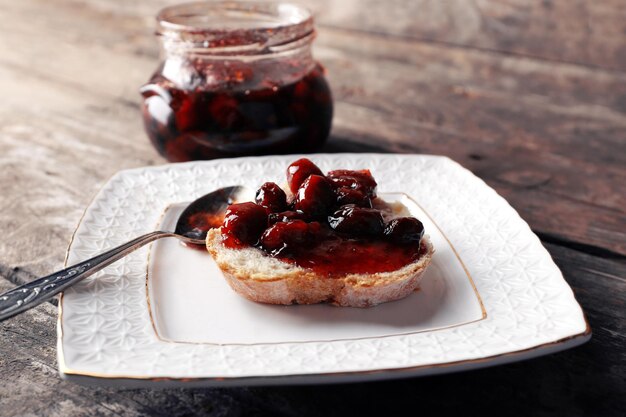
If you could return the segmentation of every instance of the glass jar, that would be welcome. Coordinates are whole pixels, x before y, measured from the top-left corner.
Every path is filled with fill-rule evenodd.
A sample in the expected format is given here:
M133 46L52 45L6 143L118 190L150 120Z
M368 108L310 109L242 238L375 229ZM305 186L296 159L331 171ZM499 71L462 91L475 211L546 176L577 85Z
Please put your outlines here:
M315 32L311 13L303 7L286 3L268 3L236 1L181 4L163 9L157 16L158 34L162 45L162 62L148 83L140 89L143 99L142 112L146 131L156 149L171 162L250 155L306 153L318 150L325 142L330 131L333 109L331 93L324 76L324 69L312 58L311 47Z

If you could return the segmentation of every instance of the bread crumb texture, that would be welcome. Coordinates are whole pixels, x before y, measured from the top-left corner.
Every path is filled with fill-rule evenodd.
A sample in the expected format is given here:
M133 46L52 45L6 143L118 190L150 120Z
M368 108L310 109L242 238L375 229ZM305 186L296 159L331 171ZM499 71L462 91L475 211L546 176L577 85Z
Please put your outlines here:
M232 289L246 298L256 302L285 305L294 304L312 304L326 302L339 306L360 307L367 307L404 298L419 287L423 273L431 262L434 250L428 236L424 236L423 241L427 248L426 253L414 262L394 271L369 274L349 274L338 277L325 277L305 268L283 262L268 255L256 248L231 249L223 246L220 229L211 229L206 237L207 248L221 270Z

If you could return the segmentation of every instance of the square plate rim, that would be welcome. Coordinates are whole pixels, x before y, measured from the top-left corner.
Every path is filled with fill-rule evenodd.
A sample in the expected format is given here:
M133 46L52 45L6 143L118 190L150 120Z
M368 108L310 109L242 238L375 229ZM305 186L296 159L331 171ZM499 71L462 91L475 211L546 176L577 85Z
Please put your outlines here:
M89 385L140 386L178 386L183 383L187 386L275 385L285 383L325 383L375 380L437 374L480 368L527 359L564 350L583 344L591 338L592 331L586 316L568 283L562 278L572 293L574 302L580 310L585 327L581 332L526 348L478 358L465 360L404 367L382 368L371 370L249 376L217 377L193 377L128 375L92 372L68 367L63 354L63 292L60 296L57 323L57 348L59 371L62 378ZM415 154L351 153L320 153L288 155L240 157L207 161L195 161L130 168L118 171L109 177L92 197L79 219L70 239L66 252L64 265L67 264L76 235L92 205L104 191L107 185L117 178L126 174L148 170L160 170L174 166L183 168L189 166L206 163L218 164L227 161L235 162L239 161L264 159L274 157L283 158L288 157L292 158L307 157L316 158L350 156L357 156L363 158L392 157L401 158L424 157L445 160L463 170L495 192L489 185L457 162L444 155ZM516 210L509 205L512 210L517 214ZM496 193L499 198L506 200Z

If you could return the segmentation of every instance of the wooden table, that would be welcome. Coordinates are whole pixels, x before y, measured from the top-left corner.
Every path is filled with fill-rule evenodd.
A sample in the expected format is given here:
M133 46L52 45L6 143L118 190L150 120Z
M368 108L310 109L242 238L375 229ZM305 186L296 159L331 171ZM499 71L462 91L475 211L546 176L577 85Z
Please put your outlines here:
M513 415L616 416L626 414L626 4L623 0L587 1L552 0L418 1L327 1L309 2L318 15L317 58L326 65L336 102L333 132L326 151L430 153L447 155L466 166L510 201L547 247L583 306L593 330L593 340L581 347L540 359L466 373L389 382L324 386L175 390L159 391L85 388L60 380L56 370L56 302L51 302L0 325L0 415L108 416L113 415L254 415L343 416L358 412L382 412L394 415L407 406L418 412ZM138 89L157 65L158 46L153 34L153 17L165 1L114 2L105 0L0 0L0 291L60 268L73 229L94 192L118 169L165 163L148 143L140 122Z

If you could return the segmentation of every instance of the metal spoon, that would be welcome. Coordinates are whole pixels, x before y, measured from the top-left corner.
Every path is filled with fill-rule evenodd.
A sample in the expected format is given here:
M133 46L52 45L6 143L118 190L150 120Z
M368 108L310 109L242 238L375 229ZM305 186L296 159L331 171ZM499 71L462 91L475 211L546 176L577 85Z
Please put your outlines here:
M0 294L0 322L21 313L51 298L77 282L97 272L109 265L148 243L164 237L175 237L188 244L204 245L206 236L208 230L221 224L224 212L227 206L238 200L246 190L241 186L233 186L219 189L203 196L191 203L180 215L174 232L156 231L146 234L101 254L57 272Z

